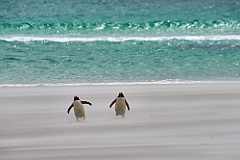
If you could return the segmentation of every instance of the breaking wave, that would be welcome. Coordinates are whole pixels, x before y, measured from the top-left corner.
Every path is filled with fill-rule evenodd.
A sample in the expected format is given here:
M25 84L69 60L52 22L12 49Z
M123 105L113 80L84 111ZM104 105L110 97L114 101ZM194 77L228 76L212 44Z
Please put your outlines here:
M101 23L103 22L95 23L82 22L80 23L70 22L60 23L62 22L52 23L36 23L26 22L13 24L9 23L1 23L0 25L0 29L3 33L3 31L16 30L30 30L28 31L35 30L56 30L60 31L73 30L79 30L77 31L86 30L133 30L137 31L148 30L152 30L157 29L155 30L170 29L175 29L180 28L178 29L200 28L208 28L219 29L226 28L239 29L240 27L240 21L232 20L211 20L213 21L205 20L192 20L188 21L176 20L158 20L160 21L143 22L139 23L133 22L129 22L121 23L115 22Z
M151 36L147 37L143 36L143 37L138 36L128 37L116 37L112 36L106 37L52 37L48 36L44 37L26 36L16 36L0 37L0 40L5 41L11 42L14 41L22 42L39 41L61 42L89 42L100 41L115 42L134 41L160 41L179 40L198 41L202 41L207 40L212 41L231 40L235 40L239 41L240 39L240 35L215 35L211 36Z

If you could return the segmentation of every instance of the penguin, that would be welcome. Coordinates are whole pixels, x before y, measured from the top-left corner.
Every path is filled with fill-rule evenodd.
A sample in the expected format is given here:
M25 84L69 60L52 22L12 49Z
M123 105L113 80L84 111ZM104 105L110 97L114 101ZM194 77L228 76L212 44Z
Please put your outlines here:
M80 118L84 120L85 120L85 113L83 104L87 104L91 106L93 105L89 102L87 101L81 101L78 96L74 96L74 100L70 107L68 108L67 113L69 114L70 111L73 106L74 110L74 111L77 121L79 121L78 117L79 118Z
M110 109L115 102L115 108L116 116L120 115L124 118L125 117L126 105L129 111L130 109L130 107L122 92L120 92L116 99L113 100L109 107L110 107Z

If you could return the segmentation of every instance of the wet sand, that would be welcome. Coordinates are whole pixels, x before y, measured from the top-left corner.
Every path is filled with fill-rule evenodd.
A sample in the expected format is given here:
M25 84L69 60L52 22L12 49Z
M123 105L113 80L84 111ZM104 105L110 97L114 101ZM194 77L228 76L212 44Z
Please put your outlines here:
M64 159L98 159L96 160L119 159L129 160L138 159L148 159L193 160L197 159L226 160L238 160L240 156L240 83L234 83L232 84L195 84L149 85L104 86L50 87L0 87L0 159L7 160ZM85 105L86 119L77 122L73 110L67 115L67 108L71 105L74 95L78 95L83 100L89 100L94 106ZM120 91L124 93L131 107L131 111L127 111L125 118L115 116L114 107L110 109L109 105L116 97Z

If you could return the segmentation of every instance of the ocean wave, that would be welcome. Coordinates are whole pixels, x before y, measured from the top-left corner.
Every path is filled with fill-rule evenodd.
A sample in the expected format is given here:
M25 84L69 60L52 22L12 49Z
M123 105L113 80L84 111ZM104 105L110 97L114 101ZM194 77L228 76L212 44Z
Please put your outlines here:
M15 41L22 42L41 41L58 42L84 42L106 41L107 42L115 42L134 41L161 41L178 40L197 41L203 41L207 40L212 41L231 40L235 40L239 41L240 39L240 35L222 35L202 36L191 36L185 35L187 36L147 36L149 37L141 36L143 37L139 36L127 37L129 36L121 37L117 37L112 36L106 37L48 37L44 37L24 36L16 36L0 37L0 40L3 41L11 42Z
M182 20L161 20L157 21L143 22L136 23L138 22L127 22L123 23L115 22L100 22L92 23L84 22L80 23L72 22L67 22L63 23L59 22L53 23L55 22L49 23L41 23L25 22L13 24L9 23L1 23L0 26L0 30L2 31L15 30L22 30L20 31L29 30L27 31L34 30L56 30L60 31L73 30L80 30L78 31L87 30L133 30L137 31L146 30L153 30L158 29L156 30L169 29L175 29L180 28L178 29L200 28L211 28L215 29L228 28L239 29L240 27L240 21L234 20L211 20L213 21L205 20L190 20L186 21Z

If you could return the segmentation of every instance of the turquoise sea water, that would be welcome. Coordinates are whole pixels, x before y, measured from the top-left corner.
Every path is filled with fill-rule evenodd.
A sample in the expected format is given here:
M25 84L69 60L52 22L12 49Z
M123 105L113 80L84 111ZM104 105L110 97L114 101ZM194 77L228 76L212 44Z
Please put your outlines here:
M23 85L50 85L114 83L160 83L206 81L240 81L240 2L236 0L190 0L186 1L178 0L74 0L67 1L59 0L16 0L6 1L0 0L0 86Z

